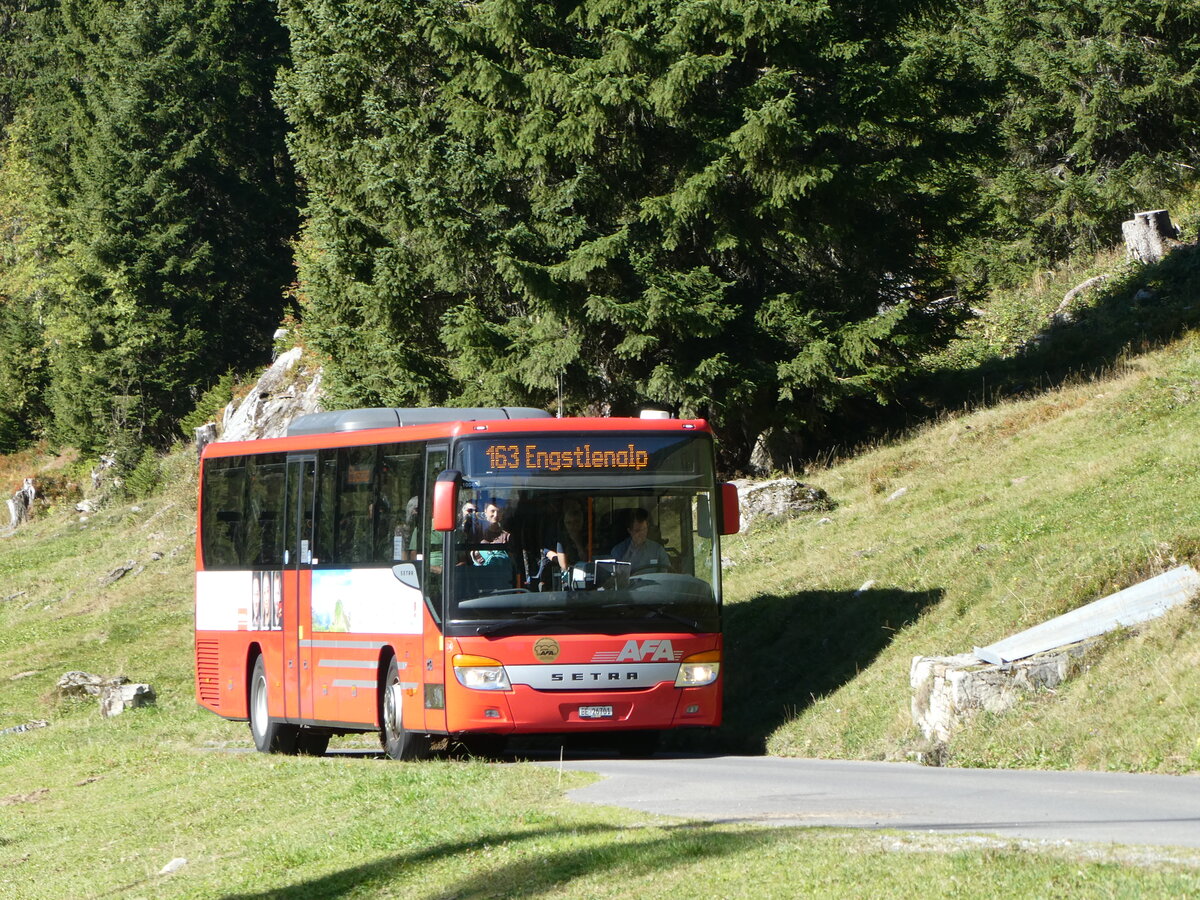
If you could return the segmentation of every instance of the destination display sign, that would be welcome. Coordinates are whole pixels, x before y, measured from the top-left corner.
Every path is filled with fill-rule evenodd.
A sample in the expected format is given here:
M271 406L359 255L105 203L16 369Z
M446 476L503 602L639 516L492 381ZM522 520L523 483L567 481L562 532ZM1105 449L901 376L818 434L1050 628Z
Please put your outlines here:
M696 440L676 436L640 435L570 437L529 435L508 437L491 441L471 441L463 447L465 470L476 475L485 473L539 475L578 474L631 474L668 471L683 474L696 473Z
M483 449L492 470L523 469L532 471L541 470L557 472L563 469L645 469L649 466L650 453L631 442L620 449L594 447L589 441L562 449L546 449L537 442L490 444Z

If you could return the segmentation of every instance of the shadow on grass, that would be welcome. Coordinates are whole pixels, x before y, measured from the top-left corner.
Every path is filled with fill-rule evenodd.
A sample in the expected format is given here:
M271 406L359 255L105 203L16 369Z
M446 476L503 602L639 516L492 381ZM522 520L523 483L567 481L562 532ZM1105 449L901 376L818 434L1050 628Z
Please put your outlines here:
M895 633L916 620L923 610L943 599L941 588L919 592L873 588L862 592L802 591L787 595L764 595L747 602L727 605L724 616L725 650L723 663L725 678L724 724L715 738L720 749L744 753L763 753L767 736L817 698L830 693L865 669L891 641Z
M622 879L633 879L672 868L680 863L741 853L772 840L791 839L787 829L715 830L712 826L703 824L639 829L586 826L570 829L571 846L561 849L538 847L540 841L561 842L567 833L558 828L494 834L485 839L439 844L417 852L395 854L374 862L346 868L284 888L226 895L225 900L308 900L312 898L334 898L384 886L420 866L463 857L463 863L454 869L473 873L422 891L409 887L404 895L427 897L513 897L538 896L582 878L620 871ZM480 854L495 855L495 863L486 860L480 867Z

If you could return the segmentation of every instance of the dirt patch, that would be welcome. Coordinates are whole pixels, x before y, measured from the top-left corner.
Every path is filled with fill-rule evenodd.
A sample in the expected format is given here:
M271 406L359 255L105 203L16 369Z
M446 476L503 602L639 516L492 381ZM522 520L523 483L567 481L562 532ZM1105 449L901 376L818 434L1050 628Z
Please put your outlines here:
M0 806L14 805L22 803L26 803L37 802L48 797L50 792L48 788L40 788L25 794L16 794L0 798Z

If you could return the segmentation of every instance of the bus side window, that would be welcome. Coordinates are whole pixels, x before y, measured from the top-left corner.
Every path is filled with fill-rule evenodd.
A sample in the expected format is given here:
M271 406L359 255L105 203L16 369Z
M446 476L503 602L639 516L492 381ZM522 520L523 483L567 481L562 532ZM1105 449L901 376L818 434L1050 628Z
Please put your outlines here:
M212 568L237 566L240 562L245 538L243 514L246 486L245 459L240 457L206 459L203 476L203 504L201 541L205 567Z
M277 566L282 564L284 532L283 523L286 480L286 462L282 455L273 454L253 459L254 465L247 467L249 478L250 516L247 525L247 545L243 560L248 565Z
M372 561L374 543L372 506L375 493L376 447L347 447L338 451L338 491L335 540L332 562L340 564L362 564Z
M375 504L375 562L390 564L407 558L407 549L416 521L417 504L416 500L420 484L421 455L402 445L391 445L381 448L379 488Z
M311 554L314 564L333 561L334 551L334 530L337 500L337 466L336 451L321 451L318 463L317 516L317 529Z

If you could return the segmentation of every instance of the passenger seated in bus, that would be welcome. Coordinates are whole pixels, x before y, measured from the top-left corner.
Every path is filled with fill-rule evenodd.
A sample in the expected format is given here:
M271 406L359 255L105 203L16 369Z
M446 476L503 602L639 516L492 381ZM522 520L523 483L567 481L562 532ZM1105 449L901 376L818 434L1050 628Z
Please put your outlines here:
M430 520L427 540L429 569L432 574L441 574L443 567L442 537L440 533L434 530L432 520ZM409 557L413 562L422 560L422 553L421 548L422 542L421 529L414 529L409 539Z
M493 500L486 503L484 507L483 521L481 527L485 529L494 524L503 527L505 510L500 505L498 501Z
M471 499L463 503L461 511L459 526L464 535L463 539L468 542L475 542L481 539L485 521L479 516L477 503Z
M628 537L612 548L612 556L617 560L630 563L630 574L642 572L669 572L669 557L665 549L658 543L648 538L650 519L648 512L642 508L630 509L627 527Z
M546 535L539 557L538 569L531 581L540 590L559 588L556 577L567 571L572 564L588 559L584 509L582 503L577 498L567 498L562 504L561 521L556 530Z
M499 523L490 523L485 529L480 541L480 548L471 553L473 564L483 566L501 564L512 564L507 546L502 548L496 545L507 545L512 535L501 527Z

